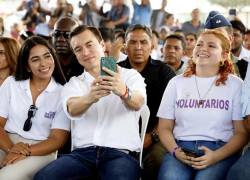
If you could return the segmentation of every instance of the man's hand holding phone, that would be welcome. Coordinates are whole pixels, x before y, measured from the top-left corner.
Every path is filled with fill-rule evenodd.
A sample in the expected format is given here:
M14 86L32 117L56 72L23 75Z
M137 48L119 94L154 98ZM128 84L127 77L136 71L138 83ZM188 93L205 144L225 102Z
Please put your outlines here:
M101 58L101 77L102 81L101 84L106 90L111 91L115 94L119 96L121 96L126 92L126 88L127 88L125 84L121 79L120 74L120 68L116 65L116 61L111 57L105 57Z
M110 91L109 91L102 87L104 86L100 85L102 84L102 80L99 76L99 78L95 79L91 85L91 87L90 92L88 96L89 100L90 103L94 103L98 101L101 98L110 94Z

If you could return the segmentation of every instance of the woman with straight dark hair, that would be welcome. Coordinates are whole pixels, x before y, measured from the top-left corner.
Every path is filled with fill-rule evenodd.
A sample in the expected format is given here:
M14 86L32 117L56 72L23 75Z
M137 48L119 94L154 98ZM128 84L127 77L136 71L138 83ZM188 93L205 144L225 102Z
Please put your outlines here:
M18 58L17 67L15 75L7 78L0 88L0 149L0 163L2 167L0 170L0 179L23 180L31 180L36 172L41 168L56 158L56 151L65 144L70 126L70 122L67 118L62 109L60 98L60 93L65 80L58 61L56 57L54 49L41 37L33 36L25 41L21 48Z
M0 86L7 77L14 74L16 67L17 57L20 49L20 45L17 40L7 37L0 37Z

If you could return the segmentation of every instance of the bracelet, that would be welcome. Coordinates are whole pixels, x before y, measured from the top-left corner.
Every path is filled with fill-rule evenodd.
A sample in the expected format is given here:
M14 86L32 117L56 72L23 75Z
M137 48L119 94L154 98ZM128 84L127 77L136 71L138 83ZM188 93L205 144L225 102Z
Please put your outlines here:
M178 146L174 148L172 152L173 157L176 158L176 154L175 154L177 149L180 147Z
M124 100L127 99L128 94L128 90L129 91L127 86L126 85L126 90L124 94L119 97Z
M28 144L29 150L29 154L25 156L31 156L31 149L30 144Z

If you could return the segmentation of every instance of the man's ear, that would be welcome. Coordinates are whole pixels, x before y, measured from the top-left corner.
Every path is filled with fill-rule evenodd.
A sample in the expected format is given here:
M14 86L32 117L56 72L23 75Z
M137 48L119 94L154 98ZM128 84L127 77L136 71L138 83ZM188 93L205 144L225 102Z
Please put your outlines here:
M151 41L151 51L155 48L153 43Z
M124 50L126 53L127 55L128 47L127 43L124 43Z
M106 48L104 41L102 40L100 43L102 47L104 52L105 52Z

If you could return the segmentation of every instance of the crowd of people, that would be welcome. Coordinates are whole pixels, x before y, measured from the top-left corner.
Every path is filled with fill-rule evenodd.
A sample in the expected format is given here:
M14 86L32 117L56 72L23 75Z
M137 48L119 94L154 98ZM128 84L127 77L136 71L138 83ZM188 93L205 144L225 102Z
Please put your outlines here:
M0 179L23 180L87 179L150 180L196 179L201 180L242 180L249 179L250 148L248 144L250 129L250 36L250 32L239 18L229 20L217 11L211 11L203 24L200 19L200 12L198 8L191 10L191 20L183 23L175 23L174 14L165 11L166 0L162 1L161 9L152 10L149 0L141 0L140 4L133 0L134 14L130 22L130 10L123 0L111 0L112 8L105 14L102 7L97 7L95 0L90 0L81 5L82 11L78 18L74 16L74 7L65 0L59 0L53 12L41 7L39 0L23 1L17 9L26 9L27 11L21 22L25 28L20 32L16 26L11 34L5 34L4 19L0 19L0 137ZM144 138L140 136L142 119L140 118L142 109L148 106L150 113ZM116 64L114 69L103 67L101 61L105 56ZM139 161L140 153L142 153L142 162ZM50 17L46 23L46 16Z

